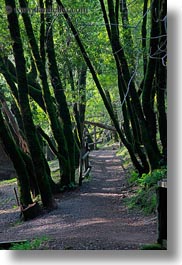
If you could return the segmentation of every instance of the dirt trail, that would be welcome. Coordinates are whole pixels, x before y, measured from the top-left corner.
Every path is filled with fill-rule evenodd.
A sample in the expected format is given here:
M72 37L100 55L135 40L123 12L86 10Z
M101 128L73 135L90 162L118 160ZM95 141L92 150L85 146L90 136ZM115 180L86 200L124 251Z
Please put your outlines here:
M22 223L18 222L19 211L11 208L15 203L12 197L6 205L9 205L9 209L2 209L2 202L0 205L0 241L11 240L29 239L46 236L50 239L42 245L40 249L58 249L63 250L67 249L82 250L112 250L139 249L142 244L151 243L156 242L157 234L156 220L155 216L144 216L140 213L133 212L129 212L123 203L123 197L127 192L127 188L123 191L123 186L126 182L125 175L122 169L120 159L116 157L114 150L101 150L92 152L90 157L92 168L90 181L84 182L82 187L73 192L68 192L57 196L58 209L37 218L33 220ZM5 194L9 196L13 194L12 189L12 184L5 187L0 187L0 200L5 200Z

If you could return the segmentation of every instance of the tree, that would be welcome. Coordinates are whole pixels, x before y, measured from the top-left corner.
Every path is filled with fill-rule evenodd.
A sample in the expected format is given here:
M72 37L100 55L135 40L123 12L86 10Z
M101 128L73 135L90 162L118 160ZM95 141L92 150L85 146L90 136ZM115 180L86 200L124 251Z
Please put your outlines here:
M4 118L2 112L2 104L0 100L0 125L1 123L0 130L0 138L2 141L4 148L12 161L15 169L17 173L17 177L19 190L20 198L20 203L25 206L27 206L32 203L32 200L30 192L30 186L29 177L27 172L26 165L22 157L20 149L16 144L11 135L5 123Z
M126 0L88 1L63 1L39 0L39 7L51 11L29 14L35 6L34 2L22 0L16 1L6 1L7 11L7 19L0 9L0 21L2 25L0 39L0 83L5 100L15 116L23 138L28 145L29 152L25 153L19 145L14 134L10 135L15 144L21 157L22 168L25 167L29 184L28 190L37 189L36 195L40 192L44 206L48 207L52 205L52 192L58 186L68 188L75 184L75 170L78 165L79 153L82 144L84 124L104 124L109 128L114 127L113 133L118 136L129 152L132 162L139 174L158 168L166 164L167 154L166 77L166 0L154 1L143 0L131 2ZM56 186L51 177L51 172L43 151L42 138L49 145L58 159L60 168L60 183ZM71 12L71 7L78 11L80 7L88 8L87 13ZM10 122L2 112L1 122ZM3 128L10 131L11 123L8 128ZM59 12L54 12L58 6ZM8 31L4 30L9 27ZM17 167L21 166L17 163Z
M51 189L49 184L48 179L47 173L45 167L43 154L39 143L38 138L34 124L28 98L28 85L26 73L26 68L21 37L19 27L18 19L17 15L15 11L15 1L4 0L6 5L12 8L12 12L7 15L10 33L13 44L12 45L15 60L16 68L16 72L18 83L18 94L24 128L28 143L31 155L35 168L36 175L39 188L42 200L44 206L48 208L53 208L53 201Z
M135 166L140 173L149 171L148 162L151 170L159 167L162 160L162 156L157 146L156 139L156 127L155 116L153 110L153 101L152 99L155 94L151 88L154 78L153 65L156 63L151 60L148 61L147 68L144 79L142 94L142 103L141 101L135 85L134 78L135 73L131 74L123 48L120 42L120 34L116 25L118 24L118 13L119 6L117 2L115 7L113 0L107 0L108 12L108 16L107 14L104 1L100 0L102 10L107 32L110 40L118 72L118 85L120 97L123 101L122 108L127 101L127 106L122 110L125 117L125 125L127 126L125 131L127 139L123 134L115 117L101 85L81 39L66 10L63 14L68 23L73 33L87 65L91 72L95 83L104 102L106 108L115 126L122 141L129 151L131 158ZM156 48L156 38L158 42L158 29L160 21L151 24L150 45L154 51ZM122 4L126 12L121 12L123 24L128 24L127 7L126 1ZM137 135L135 146L143 166L137 160L133 146L133 144L127 140L133 139ZM155 0L151 8L153 17L158 4ZM64 6L60 0L57 0L58 5L65 10ZM131 41L131 30L126 34ZM149 106L149 112L147 106L147 100L150 99ZM141 147L142 144L146 148L144 153ZM150 118L153 126L155 124L154 128L150 126ZM130 120L132 127L127 122L128 118ZM150 74L150 70L152 70L151 76ZM145 25L144 21L143 25Z

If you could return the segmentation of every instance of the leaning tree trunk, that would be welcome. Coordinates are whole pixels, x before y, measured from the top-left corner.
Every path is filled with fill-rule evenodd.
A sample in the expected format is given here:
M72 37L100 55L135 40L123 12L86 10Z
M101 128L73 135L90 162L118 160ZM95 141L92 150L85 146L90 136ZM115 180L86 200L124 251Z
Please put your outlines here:
M32 203L32 200L30 192L29 177L27 171L26 166L23 159L21 155L21 152L19 148L16 144L6 126L3 117L1 110L2 106L0 102L0 125L1 123L0 130L0 139L1 139L5 149L11 160L12 161L17 174L18 186L20 197L20 203L25 206L27 206Z
M23 47L20 32L17 14L15 10L16 10L15 1L13 0L5 0L6 6L10 6L12 8L12 12L9 14L7 14L9 29L12 41L12 45L14 54L18 84L19 100L23 122L26 135L31 155L35 168L37 180L40 192L43 205L48 208L53 208L53 200L51 190L49 183L47 174L44 163L44 158L39 142L36 132L29 103L28 94L28 86L26 72L26 64L23 51Z
M35 196L39 194L39 190L37 184L35 172L33 163L31 158L28 153L29 153L29 150L27 144L23 135L23 122L18 108L18 113L19 117L21 120L22 130L20 131L19 125L14 118L12 113L9 108L6 102L3 92L0 91L0 101L2 104L2 109L7 127L10 133L12 138L14 139L15 143L19 148L20 155L21 155L26 167L27 173L29 177L30 188L32 192L33 196Z

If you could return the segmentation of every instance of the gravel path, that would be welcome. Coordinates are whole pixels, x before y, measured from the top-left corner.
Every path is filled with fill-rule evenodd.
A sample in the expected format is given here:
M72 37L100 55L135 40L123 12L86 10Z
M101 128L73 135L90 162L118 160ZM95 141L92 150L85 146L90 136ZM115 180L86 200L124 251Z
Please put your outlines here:
M122 169L120 159L116 157L114 150L100 150L92 152L90 157L92 168L90 181L84 181L82 187L73 192L68 192L57 196L58 209L27 222L19 222L19 210L12 207L16 204L13 192L13 185L0 186L0 241L40 238L47 235L48 240L42 244L41 249L78 250L112 250L139 249L141 245L156 242L157 237L156 216L144 216L140 213L134 212L129 212L123 203L123 197L127 196L128 192L127 188L124 188L126 182L125 175Z

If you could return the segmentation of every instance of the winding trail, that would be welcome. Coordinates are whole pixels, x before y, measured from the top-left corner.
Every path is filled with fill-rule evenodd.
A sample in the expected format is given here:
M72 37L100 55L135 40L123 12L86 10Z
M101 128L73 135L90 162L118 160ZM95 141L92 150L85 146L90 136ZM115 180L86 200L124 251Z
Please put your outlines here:
M90 156L92 168L90 181L83 181L83 186L75 191L62 194L57 196L58 209L32 220L23 223L17 222L19 213L17 209L11 209L14 203L12 198L9 203L9 209L2 209L2 205L0 205L0 241L11 240L30 239L44 236L48 236L48 240L42 244L41 249L80 250L112 250L139 249L142 244L153 243L157 241L157 233L156 220L155 216L144 216L140 213L134 212L129 212L123 202L123 197L127 196L128 191L126 186L125 188L126 178L121 165L120 159L115 155L116 151L112 150L101 150L97 151L93 151ZM3 195L6 191L5 187L0 186L0 200L2 200ZM8 190L13 189L12 185L8 185Z

